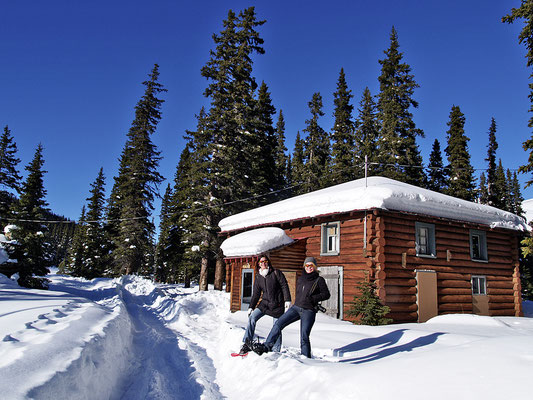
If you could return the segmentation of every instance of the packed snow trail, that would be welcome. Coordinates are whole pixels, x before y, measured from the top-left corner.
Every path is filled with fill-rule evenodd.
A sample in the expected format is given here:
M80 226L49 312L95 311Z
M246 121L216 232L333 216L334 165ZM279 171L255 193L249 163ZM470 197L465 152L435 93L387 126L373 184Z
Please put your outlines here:
M184 295L171 286L162 289L141 278L126 277L116 280L102 280L86 281L57 277L51 286L52 290L56 288L75 296L64 308L61 317L65 318L69 309L93 307L99 312L111 315L107 320L89 318L79 319L86 324L81 329L88 329L90 324L98 320L101 330L92 336L81 346L76 346L76 354L66 358L71 364L51 369L47 382L30 390L26 396L36 399L57 398L67 398L88 399L101 398L134 400L149 399L223 399L216 384L216 371L211 360L206 354L205 350L182 335L170 329L160 313L165 314L171 320L180 309L176 302ZM51 324L51 318L43 315L38 322ZM31 369L32 357L28 357L28 364L25 368ZM59 333L53 340L64 340ZM65 327L65 335L72 335L71 331ZM46 358L45 354L37 357ZM62 285L53 284L60 281ZM193 311L199 307L193 306Z

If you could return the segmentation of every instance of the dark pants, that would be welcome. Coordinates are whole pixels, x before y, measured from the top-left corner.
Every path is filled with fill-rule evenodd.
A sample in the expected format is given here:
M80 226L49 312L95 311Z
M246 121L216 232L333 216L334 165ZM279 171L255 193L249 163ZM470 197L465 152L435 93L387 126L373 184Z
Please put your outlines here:
M309 336L315 321L316 316L316 312L313 310L304 309L298 306L293 305L276 321L265 342L265 345L272 350L274 344L280 335L282 330L287 326L295 321L300 320L301 353L303 355L311 359L311 348Z

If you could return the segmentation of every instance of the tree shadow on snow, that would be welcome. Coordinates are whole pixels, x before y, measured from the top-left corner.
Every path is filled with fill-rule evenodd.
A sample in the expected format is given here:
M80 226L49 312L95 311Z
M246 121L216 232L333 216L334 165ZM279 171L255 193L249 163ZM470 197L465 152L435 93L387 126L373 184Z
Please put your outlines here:
M358 364L375 361L402 352L409 352L416 348L429 345L435 342L439 336L445 334L441 332L437 332L416 339L406 344L385 348L377 352L363 356L338 361L340 362ZM390 333L379 338L375 338L376 341L374 345L384 343L380 348L396 343L400 338L405 330L398 330ZM344 347L350 347L352 351L363 350L366 347L356 346L361 342L367 340L368 347L372 347L372 339L363 339L363 340Z

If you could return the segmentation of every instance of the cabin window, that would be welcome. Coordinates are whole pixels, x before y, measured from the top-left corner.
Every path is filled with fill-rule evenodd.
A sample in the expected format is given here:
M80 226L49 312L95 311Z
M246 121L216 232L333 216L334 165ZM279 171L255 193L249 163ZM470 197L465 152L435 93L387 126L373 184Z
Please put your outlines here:
M486 232L482 231L474 230L470 230L470 245L471 259L477 261L488 261L487 248L486 236Z
M321 236L321 255L335 255L339 254L340 240L340 222L322 223Z
M471 282L472 284L472 294L475 295L486 295L486 277L484 276L472 276Z
M416 222L415 226L416 230L416 244L415 242L416 252L417 256L428 257L436 257L435 234L435 226L431 224Z

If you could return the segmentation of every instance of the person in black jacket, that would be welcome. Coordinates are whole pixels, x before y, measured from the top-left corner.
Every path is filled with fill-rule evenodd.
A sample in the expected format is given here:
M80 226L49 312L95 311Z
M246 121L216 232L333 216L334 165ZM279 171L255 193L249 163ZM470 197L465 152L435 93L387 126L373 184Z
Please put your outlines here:
M324 278L319 276L316 265L316 260L312 257L307 257L304 262L304 273L298 278L296 290L296 298L293 306L288 309L275 323L266 340L263 344L256 344L253 349L259 354L270 351L275 350L274 344L284 328L295 321L300 320L301 350L301 354L311 359L310 333L315 321L317 311L316 307L320 301L329 299L330 293Z
M260 259L258 264L259 268L253 286L253 292L248 312L249 318L243 341L244 342L239 353L244 354L251 350L256 325L257 321L265 315L273 316L275 322L290 307L291 297L287 281L283 273L279 270L273 268L267 255L263 255ZM281 335L273 342L273 349L280 352L282 339ZM257 304L261 296L261 303Z

